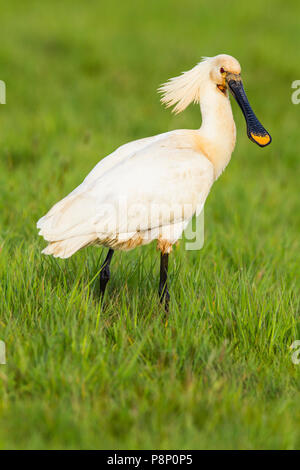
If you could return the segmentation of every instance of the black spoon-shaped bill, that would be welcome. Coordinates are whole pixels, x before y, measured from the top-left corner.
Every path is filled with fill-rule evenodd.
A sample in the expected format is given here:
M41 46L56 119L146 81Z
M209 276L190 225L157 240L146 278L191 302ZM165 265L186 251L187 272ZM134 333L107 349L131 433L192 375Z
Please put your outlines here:
M270 144L272 140L270 135L267 131L258 120L251 107L245 92L242 81L239 75L230 74L227 78L227 83L231 93L239 105L244 115L246 121L248 138L261 147L264 147Z

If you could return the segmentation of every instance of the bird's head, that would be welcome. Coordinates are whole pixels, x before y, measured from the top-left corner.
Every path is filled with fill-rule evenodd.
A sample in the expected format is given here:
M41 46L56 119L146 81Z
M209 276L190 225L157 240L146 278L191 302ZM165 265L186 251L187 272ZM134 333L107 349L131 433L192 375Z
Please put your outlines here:
M167 107L175 105L173 110L176 114L182 111L192 102L200 102L208 86L214 92L225 99L229 99L228 89L239 105L245 117L247 128L247 134L250 140L262 147L264 147L271 143L271 136L257 119L250 105L245 92L241 78L241 68L239 63L234 57L224 54L210 58L206 58L192 69L184 73L178 77L173 78L160 87L159 91L163 93L162 101Z
M241 68L239 62L231 56L223 54L213 58L211 65L210 77L212 81L214 81L219 92L228 98L228 88L239 105L244 115L247 126L247 134L250 140L263 147L271 143L271 137L270 135L258 120L250 105L245 92L241 78Z

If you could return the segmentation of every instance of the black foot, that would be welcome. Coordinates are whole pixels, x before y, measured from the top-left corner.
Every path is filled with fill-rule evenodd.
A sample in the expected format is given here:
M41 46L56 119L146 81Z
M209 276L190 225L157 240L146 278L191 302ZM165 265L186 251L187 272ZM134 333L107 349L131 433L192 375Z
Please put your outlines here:
M114 251L111 249L109 249L108 253L104 262L101 268L100 275L100 291L101 301L102 301L108 281L110 280L110 264Z
M168 254L163 254L162 252L161 256L160 273L159 292L160 304L164 303L165 312L168 313L169 311L170 294L169 293L167 284L168 262Z
M103 299L103 298L107 284L110 279L110 270L109 265L107 265L103 267L100 274L100 291L101 299Z
M164 302L164 308L166 313L169 313L169 311L170 295L168 289L169 288L162 289L164 288L160 288L159 291L159 295L161 306Z

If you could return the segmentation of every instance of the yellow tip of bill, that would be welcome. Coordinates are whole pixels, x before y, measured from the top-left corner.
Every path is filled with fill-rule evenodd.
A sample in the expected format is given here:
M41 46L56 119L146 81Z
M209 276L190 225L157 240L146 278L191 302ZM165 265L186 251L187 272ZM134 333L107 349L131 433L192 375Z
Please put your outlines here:
M270 141L270 136L267 134L263 136L259 135L254 135L256 134L251 133L252 138L260 145L267 145Z

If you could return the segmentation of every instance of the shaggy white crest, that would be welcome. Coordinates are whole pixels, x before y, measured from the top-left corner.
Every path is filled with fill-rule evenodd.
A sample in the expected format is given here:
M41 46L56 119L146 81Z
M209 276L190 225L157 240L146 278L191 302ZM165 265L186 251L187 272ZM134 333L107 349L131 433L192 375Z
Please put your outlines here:
M201 62L190 70L184 72L179 76L170 79L158 89L158 92L162 94L161 102L167 107L175 106L172 111L177 114L186 109L192 102L197 103L200 101L200 89L202 80L207 77L204 73L207 69L212 58L208 57L203 57Z

